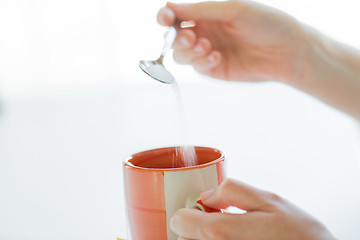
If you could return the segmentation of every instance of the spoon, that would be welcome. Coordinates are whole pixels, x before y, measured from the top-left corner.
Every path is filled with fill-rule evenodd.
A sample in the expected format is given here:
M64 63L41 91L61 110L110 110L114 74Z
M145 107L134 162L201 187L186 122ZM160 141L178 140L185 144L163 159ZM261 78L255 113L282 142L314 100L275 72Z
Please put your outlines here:
M171 84L175 82L175 79L171 73L167 70L165 68L163 64L163 60L167 52L171 47L176 37L177 33L176 29L174 26L170 26L164 37L164 43L162 51L160 57L156 60L150 61L152 60L140 60L139 63L139 67L147 74L154 79L167 84Z

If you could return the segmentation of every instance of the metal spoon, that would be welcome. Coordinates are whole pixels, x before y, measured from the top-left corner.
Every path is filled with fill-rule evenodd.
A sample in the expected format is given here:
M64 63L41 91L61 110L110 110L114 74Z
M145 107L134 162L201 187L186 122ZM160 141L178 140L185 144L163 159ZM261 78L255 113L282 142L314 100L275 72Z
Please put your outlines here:
M171 73L164 68L163 61L164 57L167 52L171 47L176 37L177 33L176 29L174 26L170 26L164 37L164 44L160 57L156 60L150 61L144 60L140 60L139 63L139 67L147 74L151 77L163 83L170 84L174 83L175 79Z

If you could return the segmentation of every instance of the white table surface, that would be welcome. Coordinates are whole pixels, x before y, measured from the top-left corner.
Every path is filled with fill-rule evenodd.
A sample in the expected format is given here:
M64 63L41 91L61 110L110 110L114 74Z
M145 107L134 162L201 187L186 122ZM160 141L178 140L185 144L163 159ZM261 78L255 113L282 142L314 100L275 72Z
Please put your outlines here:
M122 181L121 162L128 154L149 148L166 146L181 143L175 100L170 88L158 83L144 80L144 84L126 84L96 91L59 91L53 94L37 93L3 97L0 119L0 240L43 240L54 239L81 240L115 239L126 235ZM292 201L325 223L339 239L360 239L360 147L358 126L352 119L320 103L312 98L287 87L275 84L236 84L202 80L200 81L180 83L187 116L187 129L189 133L189 143L221 148L227 153L228 175L259 187L274 191Z

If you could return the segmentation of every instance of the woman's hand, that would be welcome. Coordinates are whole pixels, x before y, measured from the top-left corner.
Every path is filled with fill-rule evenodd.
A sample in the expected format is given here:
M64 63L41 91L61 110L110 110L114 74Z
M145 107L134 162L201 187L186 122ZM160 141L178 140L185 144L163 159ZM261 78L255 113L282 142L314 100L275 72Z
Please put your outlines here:
M238 240L331 240L335 239L322 224L306 213L287 201L276 195L250 186L234 180L226 179L216 190L209 192L202 193L202 200L204 204L212 208L219 209L224 209L230 206L234 206L247 211L245 214L211 213L207 213L191 209L181 209L177 211L171 220L171 228L179 236L179 240Z
M289 15L281 11L250 0L232 0L219 2L204 2L193 4L177 4L169 3L158 12L158 22L163 25L173 25L175 20L186 21L195 21L195 27L180 30L174 44L174 58L177 63L190 64L198 71L211 77L228 80L251 81L278 80L306 92L360 120L360 51L340 43L322 34L309 26L302 24Z
M279 80L288 81L303 73L306 49L306 41L302 41L304 36L301 25L292 17L281 11L255 2L242 0L242 1L208 2L204 2L193 4L177 4L169 3L158 12L158 22L163 25L173 25L176 19L182 21L193 20L197 26L180 30L174 44L174 58L176 62L183 64L192 64L196 70L211 77L228 80L243 80L248 81Z

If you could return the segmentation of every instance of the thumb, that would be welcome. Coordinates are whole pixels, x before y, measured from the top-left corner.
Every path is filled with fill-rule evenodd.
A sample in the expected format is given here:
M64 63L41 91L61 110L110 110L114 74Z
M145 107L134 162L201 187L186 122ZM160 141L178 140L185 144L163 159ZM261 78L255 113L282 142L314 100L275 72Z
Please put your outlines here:
M201 198L202 202L209 207L217 209L224 209L231 206L237 207L243 210L250 211L270 211L274 208L275 202L280 198L276 195L256 188L236 180L232 179L226 179L219 187L214 190L202 193Z
M166 5L166 7L171 9L175 14L176 18L182 21L189 21L194 20L194 21L202 19L215 20L222 20L226 21L234 18L243 7L243 5L236 1L227 1L223 2L202 2L191 4L177 4L169 2Z

